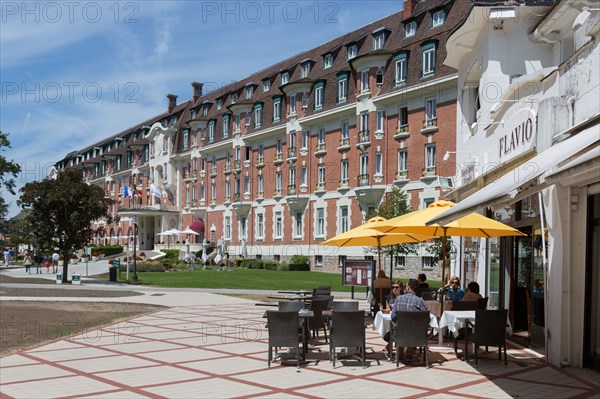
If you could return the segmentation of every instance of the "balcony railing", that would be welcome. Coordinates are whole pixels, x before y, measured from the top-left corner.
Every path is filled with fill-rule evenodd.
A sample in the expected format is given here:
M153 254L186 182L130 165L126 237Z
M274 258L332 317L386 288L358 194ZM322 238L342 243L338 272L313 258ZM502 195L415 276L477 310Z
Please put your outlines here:
M349 137L345 137L341 139L338 146L338 151L342 151L349 150L350 148L350 139Z
M318 143L316 147L315 155L323 155L327 153L326 146L325 142L321 142L323 143Z
M409 125L407 124L403 124L405 125L399 125L396 130L396 132L394 136L394 138L398 139L399 138L404 138L409 136Z
M197 170L193 170L192 173L192 179L196 180L198 176Z
M288 159L292 158L296 158L297 156L297 148L295 147L292 147L288 148Z
M241 161L239 160L235 160L233 166L234 171L235 171L239 172L241 169Z
M362 174L358 176L357 181L358 186L361 187L368 186L369 184L369 175L367 174Z
M265 167L264 166L264 156L258 156L256 167L259 168Z
M229 196L225 196L224 201L224 203L230 203L231 201L231 197Z
M395 181L402 181L400 182L408 181L408 171L399 171L395 176Z
M431 177L436 176L436 167L434 166L428 166L430 167L425 167L423 170L422 176L425 177Z
M349 188L349 181L348 179L344 179L339 182L338 188L341 189Z
M274 164L279 164L283 163L283 153L276 153L274 161Z
M259 199L265 198L264 197L264 191L258 191L257 194L256 198Z
M233 197L233 201L235 202L240 201L240 193L234 193Z
M296 189L296 185L295 184L293 185L288 185L287 192L288 195L296 195L297 193Z
M223 172L225 174L230 174L231 172L231 163L229 162L225 164Z
M316 184L315 191L325 191L326 189L325 187L325 183L323 182L321 182Z
M423 122L423 129L436 128L437 128L438 125L436 116L432 118L426 118Z
M358 144L369 144L370 142L370 137L369 132L367 129L366 131L360 132L358 138Z
M282 196L282 190L280 187L279 189L275 189L274 192L274 196Z
M212 177L216 177L217 175L217 168L216 166L211 168L210 176Z

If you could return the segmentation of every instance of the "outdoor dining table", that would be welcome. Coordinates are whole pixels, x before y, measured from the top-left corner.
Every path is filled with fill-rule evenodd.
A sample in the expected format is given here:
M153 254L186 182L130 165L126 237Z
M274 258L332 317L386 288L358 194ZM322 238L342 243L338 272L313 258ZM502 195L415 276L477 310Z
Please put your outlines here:
M446 310L442 314L439 320L439 329L441 330L445 327L456 337L459 333L459 329L464 328L468 319L473 324L475 320L475 310L461 311ZM440 334L439 339L439 343L441 344L443 340L443 334Z
M307 352L308 344L308 337L310 336L309 321L314 318L314 311L306 309L301 309L303 310L298 311L298 315L302 322L303 334L303 358ZM262 318L267 318L267 311L265 311Z
M382 338L391 330L392 323L391 318L391 313L387 313L377 312L373 324L373 330L377 330ZM437 333L438 327L438 322L436 317L430 312L430 319L429 326L434 329L434 333Z
M437 317L441 317L442 311L442 305L439 301L435 300L426 300L425 302L427 306L431 313ZM447 301L445 302L444 303L444 310L451 310L452 306L452 302L448 301Z
M312 291L302 290L281 290L276 292L283 294L290 294L306 296L307 295L312 294Z
M303 295L305 296L299 295L294 295L292 296L267 296L268 299L275 299L283 301L291 301L289 300L296 301L304 301L311 300L313 299L312 295Z

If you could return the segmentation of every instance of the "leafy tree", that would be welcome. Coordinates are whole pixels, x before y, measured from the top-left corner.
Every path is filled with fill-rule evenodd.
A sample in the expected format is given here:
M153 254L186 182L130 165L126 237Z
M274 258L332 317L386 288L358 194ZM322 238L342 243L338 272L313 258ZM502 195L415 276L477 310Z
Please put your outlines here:
M394 186L390 192L386 193L384 200L376 211L369 217L376 216L380 216L389 219L406 214L412 211L409 203L407 194L397 186ZM390 257L391 264L393 264L393 260L395 256L412 254L416 254L420 244L398 244L396 245L385 246L380 249L382 254ZM375 247L370 248L370 252L377 252L377 248Z
M10 243L13 245L18 247L21 244L27 244L28 246L35 241L31 228L28 221L27 217L30 212L30 209L24 209L12 218L6 222L6 230L10 237Z
M10 148L10 142L8 138L8 133L4 133L0 130L0 194L4 186L11 194L15 194L14 187L15 189L15 179L21 170L20 166L13 161L8 161L3 154L5 150L4 148ZM8 204L4 201L4 196L0 196L0 231L4 231L6 227L5 224L5 218L8 211Z
M108 224L113 223L113 219L109 212L109 208L115 201L106 197L103 189L97 186L85 184L82 179L82 175L80 169L72 168L58 173L56 179L47 178L41 181L32 182L27 184L20 190L22 194L17 203L24 209L31 209L26 219L30 225L37 244L41 247L46 249L57 248L64 259L62 276L63 282L67 282L69 255L84 246L92 236L91 222L105 218Z

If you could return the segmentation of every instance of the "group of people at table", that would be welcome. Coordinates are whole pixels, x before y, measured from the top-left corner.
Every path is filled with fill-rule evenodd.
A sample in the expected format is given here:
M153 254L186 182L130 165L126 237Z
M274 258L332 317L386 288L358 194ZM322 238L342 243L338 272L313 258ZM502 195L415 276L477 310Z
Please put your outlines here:
M426 281L427 279L424 273L419 274L417 279L412 278L408 280L405 287L401 280L396 280L392 282L383 270L379 270L377 279L374 280L373 289L382 289L391 288L390 294L386 296L384 302L375 307L386 313L390 313L392 321L396 322L396 311L425 311L429 310L428 304L423 298L423 294L433 292ZM439 295L444 295L444 299L448 301L476 301L482 297L479 292L480 288L477 282L469 282L466 293L462 288L459 277L453 276L444 287L440 289ZM415 348L408 348L407 353L407 360L411 359ZM389 330L383 338L388 344L388 352L389 350L390 334ZM374 302L379 300L374 293Z

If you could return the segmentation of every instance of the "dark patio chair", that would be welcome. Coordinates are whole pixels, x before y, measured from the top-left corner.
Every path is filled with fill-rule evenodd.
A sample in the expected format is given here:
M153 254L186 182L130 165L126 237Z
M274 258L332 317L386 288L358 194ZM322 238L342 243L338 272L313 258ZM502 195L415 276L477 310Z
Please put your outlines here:
M425 300L435 300L436 298L436 291L434 290L429 290L431 291L426 291L422 292L422 299Z
M298 311L304 308L304 303L300 301L279 301L278 304L278 310L281 311L294 311L292 310Z
M476 301L453 301L452 304L452 310L455 311L459 311L474 310L478 309L478 302Z
M330 339L330 359L333 363L334 369L337 356L336 352L336 348L341 347L354 347L359 348L363 369L365 365L366 339L365 327L364 323L365 319L365 315L364 311L338 311L334 310L332 313L332 323Z
M475 345L475 365L478 366L478 346L486 346L486 352L488 346L498 346L498 360L501 360L502 347L504 350L504 364L507 365L506 342L506 335L507 309L501 310L476 310L475 322L474 326L469 320L466 325L473 329L472 338ZM465 360L468 356L469 334L468 330L465 341Z
M334 301L332 305L332 311L358 311L359 309L359 303L356 301Z
M484 297L486 298L479 298L478 301L478 309L484 310L487 309L487 305L488 303L489 297Z
M400 348L409 347L417 347L423 350L426 368L429 368L428 359L428 330L430 319L430 311L396 311L396 320L393 324L393 330L390 336L391 340L396 346L396 367L399 367L400 352Z
M391 288L375 288L373 293L374 295L375 303L371 305L371 310L374 316L380 309L379 307L380 299L384 302L386 297L390 294L391 290Z
M301 333L302 329L299 330L299 320L298 311L267 311L268 343L268 367L270 367L273 357L273 347L276 353L279 347L295 348L297 366L299 369L300 359L303 355L303 351L301 352L299 343L304 341Z
M322 300L312 300L310 309L314 312L314 317L310 321L310 328L312 332L313 339L319 336L319 329L323 329L326 344L328 342L326 324L325 319L323 316L322 312L327 309L328 303L329 302L326 298Z

